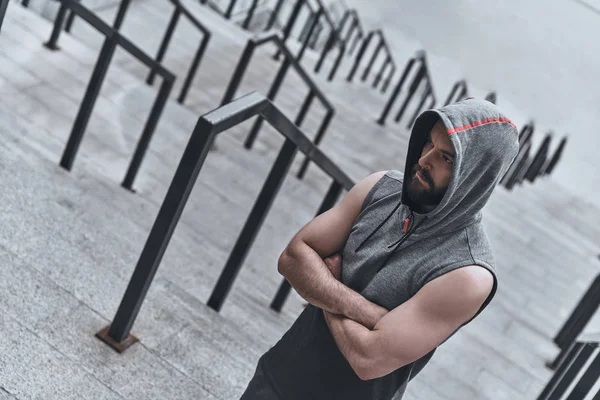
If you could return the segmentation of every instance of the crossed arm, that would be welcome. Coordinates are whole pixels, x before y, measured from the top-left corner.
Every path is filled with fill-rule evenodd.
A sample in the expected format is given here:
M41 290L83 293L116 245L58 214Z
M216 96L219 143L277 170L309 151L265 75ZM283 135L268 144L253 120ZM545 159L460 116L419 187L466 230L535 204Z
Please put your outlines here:
M493 280L491 273L479 266L464 267L444 275L430 282L408 301L390 311L368 300L339 281L340 265L335 265L330 257L340 251L348 236L352 226L359 214L365 198L372 187L385 174L381 171L366 178L355 186L338 205L317 217L300 230L284 251L279 260L278 270L305 300L322 309L331 332L339 348L360 379L367 380L384 376L430 352L476 313L492 290Z

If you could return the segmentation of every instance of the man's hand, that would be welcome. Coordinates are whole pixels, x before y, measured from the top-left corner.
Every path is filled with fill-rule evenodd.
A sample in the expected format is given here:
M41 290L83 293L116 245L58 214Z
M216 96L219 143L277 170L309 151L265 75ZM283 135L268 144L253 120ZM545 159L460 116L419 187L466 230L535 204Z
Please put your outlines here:
M326 265L332 274L336 279L336 280L341 281L341 277L342 259L341 254L337 253L333 255L324 259L324 261Z

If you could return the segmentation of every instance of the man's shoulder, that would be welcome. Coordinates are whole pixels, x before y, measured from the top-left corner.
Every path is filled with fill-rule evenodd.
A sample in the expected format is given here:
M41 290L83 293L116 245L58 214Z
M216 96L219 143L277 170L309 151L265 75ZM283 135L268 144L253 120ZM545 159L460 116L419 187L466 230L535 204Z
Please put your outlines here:
M403 180L403 173L396 170L389 170L385 171L382 171L372 174L364 180L366 187L362 210L363 210L368 206L390 196L400 194L402 190Z
M399 182L401 184L403 183L404 177L404 173L400 171L396 170L387 170L384 176Z

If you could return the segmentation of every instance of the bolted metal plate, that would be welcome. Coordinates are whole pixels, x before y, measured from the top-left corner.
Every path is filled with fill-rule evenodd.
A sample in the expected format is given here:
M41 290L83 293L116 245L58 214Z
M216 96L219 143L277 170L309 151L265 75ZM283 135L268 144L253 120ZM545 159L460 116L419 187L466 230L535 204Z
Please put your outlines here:
M117 342L111 338L108 334L109 329L110 325L104 328L94 336L99 339L119 353L123 353L129 347L140 340L131 334L121 342Z

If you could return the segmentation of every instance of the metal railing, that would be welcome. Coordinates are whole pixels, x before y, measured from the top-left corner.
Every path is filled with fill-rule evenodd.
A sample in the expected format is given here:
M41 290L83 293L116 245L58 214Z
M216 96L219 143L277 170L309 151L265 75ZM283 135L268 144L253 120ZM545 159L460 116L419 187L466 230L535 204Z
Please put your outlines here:
M426 108L431 109L436 105L436 98L433 89L433 85L426 59L425 51L419 51L415 56L408 61L393 91L380 116L376 121L380 125L384 125L396 101L403 90L404 86L416 65L416 72L412 75L412 79L405 98L395 118L395 122L399 122L405 113L410 103L417 93L418 89L422 87L421 98L413 114L408 121L407 128L410 128L419 114L423 109L428 98L431 100Z
M177 100L182 105L186 98L201 61L205 53L209 41L211 37L211 33L186 7L181 4L179 0L169 0L175 7L168 25L156 55L155 62L162 63L167 50L179 20L182 15L186 17L190 23L200 31L203 35L202 39L193 59L189 69ZM153 84L156 74L155 70L151 69L146 81L149 85Z
M386 64L391 64L393 67L386 80L391 81L396 68L390 49L384 36L381 30L376 30L368 33L361 46L355 58L354 63L346 79L348 82L352 82L355 76L371 42L376 35L380 39L370 59L361 76L361 81L366 81L381 51L383 50L387 56L379 75L383 75L383 71L387 66ZM389 85L389 82L385 86Z
M568 355L571 348L597 311L600 306L600 275L597 275L570 315L552 341L562 350L554 360L546 364L551 369L555 370L565 359Z
M512 190L516 185L521 184L526 180L532 183L539 178L548 175L553 171L560 159L567 143L567 137L562 138L553 155L549 156L549 151L552 133L548 133L538 148L535 156L531 157L532 145L531 139L534 129L532 122L524 126L519 136L519 152L513 163L505 175L500 182L507 190Z
M357 30L357 35L353 47L355 47L357 43L357 39L362 38L364 35L357 12L353 9L351 10L346 10L341 18L339 26L334 30L332 30L323 48L320 56L314 68L314 73L319 73L329 52L333 49L336 41L340 43L338 54L327 77L328 81L332 81L333 80L346 53L350 53L353 48L348 49L347 44L349 43L354 31ZM351 25L345 37L342 35L346 24L351 19Z
M270 15L266 25L264 29L266 31L268 31L274 28L282 8L283 4L286 0L277 0L277 2Z
M217 135L255 116L259 116L268 122L286 139L269 173L208 301L208 305L216 311L220 310L231 288L287 174L297 151L302 152L324 171L333 180L320 210L330 208L343 190L349 190L354 184L350 178L326 156L279 110L263 95L253 92L200 117L190 138L143 249L116 314L110 325L95 335L120 353L138 340L130 332L167 247L213 142Z
M8 6L9 0L0 0L0 33L1 31L2 26Z
M354 9L354 16L353 23L350 30L347 35L346 40L345 38L346 43L350 43L350 40L352 36L353 31L356 29L357 33L348 50L348 55L352 55L358 44L365 36L364 30L362 26L357 12Z
M125 15L128 8L132 0L121 0L118 9L113 26L115 29L119 30L124 20ZM76 17L76 13L71 10L68 15L64 24L64 31L70 33Z
M178 0L167 0L174 5L174 10L158 50L157 55L155 60L157 64L162 63L172 37L181 15L187 18L189 22L201 32L203 36L198 49L193 59L189 69L177 100L182 105L186 98L209 42L211 35L210 31ZM118 31L121 27L130 4L132 0L123 0L119 3L119 7L113 24L113 28ZM71 10L64 25L65 32L70 32L76 13ZM157 73L153 67L150 67L150 71L146 82L152 86ZM60 32L59 30L47 46L52 49L57 49L56 43L59 37ZM62 26L65 16L59 10L55 24L55 28L59 21Z
M537 177L541 175L541 171L546 162L548 155L550 144L552 137L552 133L548 133L539 147L535 155L525 173L524 178L525 179L532 183L534 183Z
M297 21L299 15L303 8L307 8L309 11L309 17L310 25L308 29L308 33L305 36L297 56L298 61L300 62L309 44L314 31L321 22L321 18L323 19L325 24L329 26L331 32L329 36L333 35L334 44L338 44L342 53L345 51L345 45L341 40L337 34L337 28L333 20L321 0L316 0L317 4L316 10L311 6L308 0L297 0L282 31L283 35L283 42L286 43ZM275 61L279 59L281 52L277 51L274 56Z
M489 101L494 104L498 103L497 102L497 96L496 92L490 92L485 98L485 100Z
M516 178L525 166L530 152L532 138L535 128L533 121L531 121L523 126L519 134L519 150L515 159L499 183L511 191L516 183Z
M600 398L600 389L596 384L600 375L600 348L599 344L600 338L598 334L593 334L579 339L570 346L564 359L555 373L537 398L537 400L567 400L596 399Z
M230 0L224 11L219 4L212 0L199 0L199 3L206 6L222 16L227 19L231 19L238 16L244 15L244 19L241 25L244 29L248 29L255 12L258 7L265 4L268 0L263 0L261 5L261 0L250 0L252 1L249 7L244 9L235 11L235 8L238 3L238 0Z
M227 104L233 100L252 58L256 48L268 43L273 43L284 56L284 60L268 92L268 98L273 102L291 66L309 88L309 92L303 102L295 121L296 126L301 126L314 99L317 98L327 110L314 139L314 143L317 147L322 140L329 125L335 114L335 108L306 72L276 32L267 32L249 40L242 54L222 99L221 105ZM251 149L263 123L263 119L257 119L245 141L246 149ZM303 177L311 159L306 157L298 173L298 179Z
M160 45L155 60L158 64L162 63L172 37L181 15L185 16L191 24L199 30L203 35L203 37L193 59L189 69L177 100L181 104L183 104L192 83L209 42L211 35L210 31L178 0L168 0L175 8ZM131 0L122 0L119 6L116 19L113 25L117 30L119 30ZM75 14L72 10L66 20L64 31L70 32L75 18ZM157 72L151 69L146 82L152 86Z
M105 39L93 71L60 162L60 166L67 170L71 170L75 158L84 134L116 48L119 47L148 67L154 69L163 79L155 101L151 109L127 172L122 183L123 187L132 190L132 184L143 159L172 88L175 76L155 61L118 32L117 28L111 27L90 11L75 0L60 0L61 4L50 39L45 46L51 49L57 49L57 42L65 16L69 9L75 12L78 17L86 21L100 33L104 35ZM117 18L118 25L123 22Z
M559 144L552 157L548 161L546 165L542 169L542 175L547 175L551 174L559 161L561 157L568 140L566 136L561 139L561 141Z
M468 91L467 84L465 80L460 80L455 83L450 92L444 104L444 105L448 105L459 101L464 98L468 96Z
M218 4L213 1L209 0L200 0L200 3L208 6L216 12L220 14L227 19L229 19L233 16L233 12L238 0L230 0L225 10L222 10ZM253 3L258 3L258 0L254 0L250 8L257 6Z

